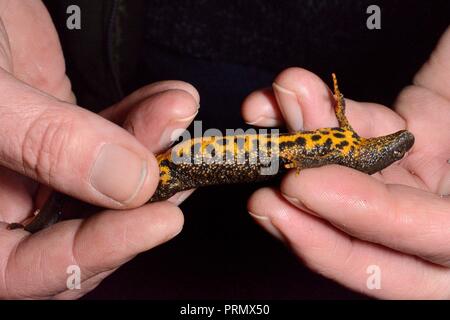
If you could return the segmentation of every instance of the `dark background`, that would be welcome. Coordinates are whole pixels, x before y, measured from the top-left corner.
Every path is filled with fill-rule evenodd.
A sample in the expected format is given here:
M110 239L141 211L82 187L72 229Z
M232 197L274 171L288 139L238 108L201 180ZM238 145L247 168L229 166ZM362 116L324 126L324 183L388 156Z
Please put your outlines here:
M331 72L337 72L342 92L349 98L392 105L401 88L411 83L414 74L426 60L450 21L450 1L388 0L384 1L322 0L274 1L264 0L194 1L167 1L161 0L137 1L80 1L48 0L47 4L59 33L66 58L68 72L80 105L98 111L142 85L159 80L176 79L192 83L201 93L201 107L197 119L203 120L203 128L246 128L240 116L240 103L253 90L271 85L274 77L286 67L299 66L310 70L329 83ZM185 215L185 226L181 234L168 243L140 255L102 282L100 286L84 298L89 299L307 299L324 298L353 299L366 298L309 271L288 249L257 226L247 214L246 200L258 185L209 187L198 190L181 206ZM82 14L82 30L65 29L66 7L70 4L79 4ZM366 25L366 8L373 3L382 9L381 30L367 30Z

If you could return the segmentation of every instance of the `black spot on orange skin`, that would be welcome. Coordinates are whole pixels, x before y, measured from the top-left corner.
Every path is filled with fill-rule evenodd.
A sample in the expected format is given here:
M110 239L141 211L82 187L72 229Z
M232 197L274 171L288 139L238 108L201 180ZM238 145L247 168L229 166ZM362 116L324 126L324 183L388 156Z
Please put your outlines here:
M328 135L330 132L327 130L320 130L319 132L324 135Z
M283 142L280 144L280 148L291 148L296 146L296 143L291 141L285 141L287 142Z
M162 166L169 167L171 164L172 163L168 160L166 159L161 161L160 166Z
M322 136L320 135L314 135L310 138L314 141L316 141L320 140Z
M343 134L338 132L336 133L334 133L333 136L337 138L343 138L347 137Z
M345 132L345 129L337 127L332 129L335 131L344 132Z
M302 137L298 137L295 141L296 144L300 146L305 146L306 142L306 139Z
M349 145L349 142L347 141L343 141L335 146L339 149L343 149L344 147Z

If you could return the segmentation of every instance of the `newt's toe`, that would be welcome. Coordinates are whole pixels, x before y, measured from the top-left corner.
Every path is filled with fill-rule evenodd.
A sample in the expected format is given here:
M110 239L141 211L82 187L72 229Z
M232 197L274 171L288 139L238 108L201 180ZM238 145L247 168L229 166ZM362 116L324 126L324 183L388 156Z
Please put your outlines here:
M19 223L10 223L7 227L8 230L21 229L25 228L23 227L25 226Z

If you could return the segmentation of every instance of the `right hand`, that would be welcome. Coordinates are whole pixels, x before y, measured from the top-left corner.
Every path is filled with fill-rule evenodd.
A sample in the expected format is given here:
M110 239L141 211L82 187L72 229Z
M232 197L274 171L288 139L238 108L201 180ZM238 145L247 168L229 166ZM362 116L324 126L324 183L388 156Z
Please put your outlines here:
M349 122L362 137L380 136L406 128L415 135L415 144L402 160L371 176L352 169L337 165L301 170L299 174L291 172L284 177L279 190L272 188L261 188L250 198L248 208L255 220L274 236L286 242L304 263L317 272L355 290L380 298L401 299L450 298L450 143L450 28L448 28L430 59L416 75L412 85L402 90L395 104L395 112L382 105L347 100L346 107ZM289 68L276 77L274 90L257 90L243 104L243 114L246 121L263 126L285 123L293 130L310 130L338 125L334 112L334 100L324 82L311 72L298 68ZM370 280L378 278L380 287L369 286Z

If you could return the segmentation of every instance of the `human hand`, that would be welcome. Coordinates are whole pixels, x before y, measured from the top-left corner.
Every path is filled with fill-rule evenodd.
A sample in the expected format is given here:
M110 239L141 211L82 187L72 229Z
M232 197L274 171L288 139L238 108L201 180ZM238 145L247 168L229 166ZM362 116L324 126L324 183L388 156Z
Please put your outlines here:
M165 202L143 205L151 196L159 180L159 171L153 154L165 149L169 143L173 129L187 127L197 112L199 97L195 89L186 83L174 81L157 83L143 88L103 112L102 117L76 106L68 78L65 74L64 60L56 33L46 10L39 1L0 1L0 114L0 298L77 298L93 289L103 279L135 255L169 240L181 230L184 216L175 205ZM63 221L33 235L21 230L6 230L7 223L22 221L32 213L34 198L39 189L37 181L85 201L109 208L87 219ZM67 267L77 265L81 272L81 290L67 289Z
M283 180L280 189L264 188L253 194L248 204L248 210L259 224L276 237L285 241L310 268L352 289L380 298L450 298L450 142L450 27L445 33L430 59L414 78L414 84L401 92L395 104L395 112L381 105L347 100L347 113L350 123L358 134L364 137L380 136L406 128L415 135L415 145L403 159L379 173L370 176L345 167L332 166L303 170L297 175L291 171ZM329 90L317 76L303 69L293 68L284 71L276 79L272 90L267 89L255 92L245 100L242 111L247 123L263 126L275 126L285 122L290 130L307 130L337 125ZM373 290L367 286L369 266L379 266L381 288Z

